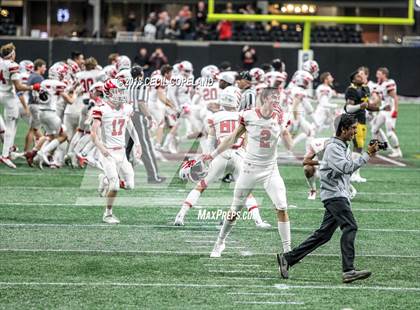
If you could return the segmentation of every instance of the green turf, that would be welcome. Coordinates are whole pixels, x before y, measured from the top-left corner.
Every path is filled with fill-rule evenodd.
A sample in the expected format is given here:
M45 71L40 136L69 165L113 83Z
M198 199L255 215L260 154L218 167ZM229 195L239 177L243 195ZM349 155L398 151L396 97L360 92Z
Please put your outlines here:
M420 105L401 105L398 131L407 167L368 166L361 172L369 181L365 184L357 184L358 195L352 204L359 227L356 246L356 264L361 268L369 268L374 274L369 280L344 286L341 282L339 242L340 232L336 233L331 241L291 269L288 282L279 278L274 255L280 248L279 236L275 228L275 215L268 199L261 189L255 189L254 194L260 203L263 218L272 224L274 228L266 231L256 230L251 220L239 220L229 239L223 257L219 260L211 260L208 256L218 232L218 220L199 220L197 216L200 210L227 209L232 199L232 185L213 185L198 202L202 209L192 209L187 216L185 227L175 228L171 223L191 185L182 183L176 178L177 162L161 163L162 173L171 179L165 186L152 186L145 183L145 173L143 167L136 167L136 190L120 192L116 203L115 212L122 222L119 226L105 226L101 222L103 200L96 197L97 171L93 169L81 170L77 169L41 170L28 167L20 160L16 171L0 166L0 308L16 309L29 308L76 308L197 309L275 309L279 308L306 309L420 309L420 158ZM287 187L289 203L298 206L289 210L292 226L293 245L297 245L319 225L323 211L321 202L306 201L306 188L301 168L297 165L279 166ZM20 125L17 140L22 141L25 127Z

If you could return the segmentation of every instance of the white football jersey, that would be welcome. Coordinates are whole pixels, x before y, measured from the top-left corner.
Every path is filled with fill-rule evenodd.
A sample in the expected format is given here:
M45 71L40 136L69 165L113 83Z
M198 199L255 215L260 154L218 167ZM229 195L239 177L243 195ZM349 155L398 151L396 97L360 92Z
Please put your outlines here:
M93 108L92 114L94 119L98 119L101 121L101 125L102 141L105 147L110 149L121 148L125 148L125 136L127 124L130 120L133 113L133 109L131 105L127 104L123 104L119 109L116 109L106 102L102 105Z
M334 91L329 85L321 84L316 89L316 97L318 102L320 106L324 106L327 107L329 103L335 92Z
M167 89L167 85L168 81L164 80L163 76L156 74L151 77L148 84L149 84L149 88L148 92L149 94L148 99L148 103L156 103L158 100L158 91L156 91L160 88L163 88L166 93Z
M299 70L297 71L296 71L292 77L292 78L287 87L290 88L292 88L297 85L300 86L304 86L301 84L305 84L309 85L313 80L313 76L308 72L303 70Z
M208 121L209 127L213 127L215 131L216 135L217 143L218 145L235 130L239 123L239 112L235 111L228 111L222 110L212 114L208 117ZM234 146L235 149L241 146L243 142L242 137Z
M219 94L219 90L218 83L215 81L212 83L208 80L202 78L198 78L196 82L196 90L195 88L196 93L200 98L200 99L199 103L203 105L203 106L207 106L209 103L213 103L218 101Z
M273 111L270 117L266 118L262 115L259 108L254 108L256 109L247 110L242 113L240 117L240 123L246 127L248 141L247 142L245 160L251 163L262 165L269 165L275 163L277 158L277 148L278 142L282 133L285 129L285 125L282 112Z
M192 88L194 83L193 76L186 78L180 74L175 76L171 80L171 82L168 87L168 95L170 100L179 108L185 105L191 105L191 94Z
M81 71L76 74L76 80L82 87L82 91L83 89L82 95L83 99L88 99L89 97L89 88L95 83L101 80L102 75L103 73L99 70L94 69L94 70L85 71Z
M10 60L6 60L2 59L1 61L0 59L0 92L5 92L9 93L11 92L15 92L15 91L12 80L20 80L21 78L19 71L20 71L19 65L15 62Z
M61 98L60 94L65 91L65 90L67 86L66 84L60 81L56 80L46 79L41 82L41 91L46 91L48 94L48 99L45 101L40 101L39 109L42 110L49 110L56 111L57 107L57 103L60 98Z
M388 94L393 91L397 92L397 86L394 80L390 79L389 79L379 84L378 85L378 89L379 91L384 104L386 105L390 105L392 110L394 109L394 102L393 98Z

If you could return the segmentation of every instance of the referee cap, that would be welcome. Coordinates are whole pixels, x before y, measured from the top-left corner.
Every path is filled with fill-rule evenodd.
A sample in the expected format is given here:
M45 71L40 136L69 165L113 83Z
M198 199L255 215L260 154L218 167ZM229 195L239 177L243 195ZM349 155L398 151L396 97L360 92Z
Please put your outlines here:
M143 75L143 70L141 66L134 66L132 67L130 72L133 79L135 79L139 77L142 77Z

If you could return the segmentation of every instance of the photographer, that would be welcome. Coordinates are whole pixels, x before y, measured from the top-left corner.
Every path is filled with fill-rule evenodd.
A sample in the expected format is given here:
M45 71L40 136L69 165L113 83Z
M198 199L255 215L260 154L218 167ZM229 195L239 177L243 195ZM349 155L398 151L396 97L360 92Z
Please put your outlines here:
M281 277L288 279L288 269L317 248L329 241L337 228L338 226L342 230L341 243L342 264L343 272L343 282L348 283L359 280L368 278L372 273L366 270L360 271L355 270L354 263L355 252L354 246L357 229L357 224L351 209L349 188L351 174L365 164L380 149L377 141L369 144L368 149L356 160L351 160L351 152L348 143L354 138L357 128L357 122L353 116L348 114L343 114L335 120L336 135L331 139L326 147L323 159L321 163L320 170L321 191L320 196L326 210L320 228L317 230L296 248L290 252L277 256Z

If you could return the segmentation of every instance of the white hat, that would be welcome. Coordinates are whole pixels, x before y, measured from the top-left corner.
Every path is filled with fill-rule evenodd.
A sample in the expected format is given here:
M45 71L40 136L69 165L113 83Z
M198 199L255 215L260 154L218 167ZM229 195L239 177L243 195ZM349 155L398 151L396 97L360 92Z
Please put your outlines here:
M234 74L229 72L221 72L219 75L219 80L222 80L232 85L234 84L236 79L235 78Z

